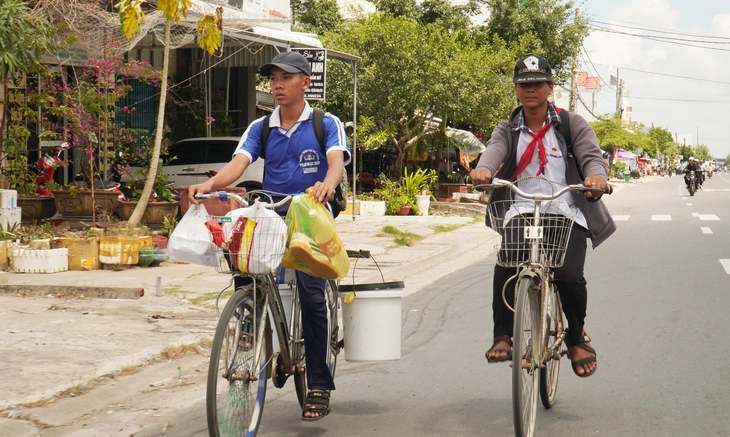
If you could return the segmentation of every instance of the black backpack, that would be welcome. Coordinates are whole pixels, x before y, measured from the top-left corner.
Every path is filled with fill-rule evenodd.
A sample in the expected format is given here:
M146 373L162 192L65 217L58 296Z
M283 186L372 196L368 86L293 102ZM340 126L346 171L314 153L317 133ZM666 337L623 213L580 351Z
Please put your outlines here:
M347 198L343 193L347 193L347 183L346 172L343 172L343 175L335 190L335 192L328 202L330 205L334 217L338 216L340 212L345 210L347 205ZM318 109L313 109L313 121L312 125L322 153L322 156L326 158L324 126L324 112ZM271 129L269 123L271 115L268 115L264 120L261 133L261 150L260 157L265 159L266 151L266 147L270 134Z

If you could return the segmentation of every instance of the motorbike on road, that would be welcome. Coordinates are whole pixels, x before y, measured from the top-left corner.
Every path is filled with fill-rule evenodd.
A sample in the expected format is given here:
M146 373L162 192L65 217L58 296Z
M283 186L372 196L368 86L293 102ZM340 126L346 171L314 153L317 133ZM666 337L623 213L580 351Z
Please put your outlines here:
M694 195L698 188L698 181L694 170L689 170L686 176L685 180L687 183L687 187L690 194L690 196L695 196Z

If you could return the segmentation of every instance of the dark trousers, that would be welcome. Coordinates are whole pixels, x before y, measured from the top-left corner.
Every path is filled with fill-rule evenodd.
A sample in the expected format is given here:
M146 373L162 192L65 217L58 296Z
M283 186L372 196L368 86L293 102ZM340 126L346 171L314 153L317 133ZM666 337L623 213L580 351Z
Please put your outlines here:
M302 315L303 333L306 356L306 370L309 389L326 390L335 390L335 385L326 360L329 344L328 312L325 296L326 279L314 277L296 270L296 277Z
M573 345L582 342L582 335L587 305L587 285L584 275L584 268L587 246L587 230L574 223L566 252L563 267L552 270L560 295L563 309L569 329L566 344ZM513 327L514 313L505 304L502 297L502 289L507 280L517 273L517 268L508 268L495 265L493 281L493 304L494 337L502 335L513 336ZM514 303L515 278L508 285L505 291L505 297L508 302Z
M308 275L299 271L295 271L299 298L302 315L303 335L305 351L307 380L309 389L326 390L334 390L335 386L326 360L329 344L328 314L325 296L326 280ZM235 277L234 282L236 288L252 283L250 277Z

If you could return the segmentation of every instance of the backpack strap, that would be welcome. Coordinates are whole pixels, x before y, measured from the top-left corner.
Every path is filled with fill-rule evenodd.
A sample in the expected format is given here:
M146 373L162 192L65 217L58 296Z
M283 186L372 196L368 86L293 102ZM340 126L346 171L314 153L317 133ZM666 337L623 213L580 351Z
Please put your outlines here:
M572 145L573 147L570 128L570 117L568 111L563 111L559 108L555 107L560 117L561 121L559 126L558 131L564 139L566 146L568 152L570 157L574 157L573 150Z
M313 111L313 128L321 150L323 154L326 154L325 144L324 121L324 117L325 113L321 110L315 108ZM271 132L270 123L271 115L267 115L264 120L260 137L261 143L261 150L260 157L265 159L267 143Z
M269 138L271 129L270 126L270 121L271 115L267 115L264 120L260 137L261 144L261 148L260 157L265 159L266 146Z
M321 110L317 109L313 109L313 126L315 134L320 146L323 155L326 155L325 143L324 122L324 117L325 113Z
M568 159L572 159L575 163L577 171L581 181L585 180L583 172L573 152L573 147L570 128L570 120L569 111L564 111L559 108L555 107L560 117L561 122L558 128L558 132L561 136L565 142L568 155Z

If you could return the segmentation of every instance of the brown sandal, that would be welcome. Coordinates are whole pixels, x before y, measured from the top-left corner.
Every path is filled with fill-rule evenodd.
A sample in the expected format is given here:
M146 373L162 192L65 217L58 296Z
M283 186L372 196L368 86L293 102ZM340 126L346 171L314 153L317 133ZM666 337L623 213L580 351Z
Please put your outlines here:
M494 341L490 349L486 352L485 356L490 364L491 363L502 362L512 360L512 352L511 348L513 344L510 336L506 335L502 335L494 338ZM503 358L489 358L489 354L495 352L502 352L506 354ZM510 349L496 349L496 345L502 342L507 343L510 347Z

